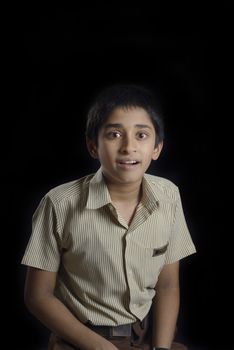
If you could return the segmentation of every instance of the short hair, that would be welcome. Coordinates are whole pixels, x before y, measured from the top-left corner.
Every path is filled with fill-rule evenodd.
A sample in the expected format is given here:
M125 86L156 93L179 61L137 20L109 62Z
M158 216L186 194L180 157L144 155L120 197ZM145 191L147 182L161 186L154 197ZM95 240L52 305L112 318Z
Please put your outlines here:
M114 85L106 88L100 92L91 106L88 112L86 126L86 136L97 144L98 142L98 132L114 109L119 108L124 108L139 107L144 109L148 114L154 126L156 134L156 145L164 140L164 125L158 100L156 103L156 98L149 89L142 86L132 85Z

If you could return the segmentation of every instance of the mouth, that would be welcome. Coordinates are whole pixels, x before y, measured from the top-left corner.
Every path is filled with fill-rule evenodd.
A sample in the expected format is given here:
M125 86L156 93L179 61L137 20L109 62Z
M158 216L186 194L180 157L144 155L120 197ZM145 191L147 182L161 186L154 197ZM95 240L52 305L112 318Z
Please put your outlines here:
M124 169L133 169L138 165L141 163L137 160L117 160L117 162L118 166Z

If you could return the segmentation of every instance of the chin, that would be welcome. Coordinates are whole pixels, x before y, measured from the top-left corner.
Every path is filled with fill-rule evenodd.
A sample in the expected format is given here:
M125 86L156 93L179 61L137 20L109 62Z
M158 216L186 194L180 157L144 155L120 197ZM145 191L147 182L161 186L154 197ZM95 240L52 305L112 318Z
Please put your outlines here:
M129 176L129 175L127 176L123 176L119 177L119 181L122 183L132 183L136 182L141 181L142 177L143 176L135 176L137 175L133 176L135 175Z

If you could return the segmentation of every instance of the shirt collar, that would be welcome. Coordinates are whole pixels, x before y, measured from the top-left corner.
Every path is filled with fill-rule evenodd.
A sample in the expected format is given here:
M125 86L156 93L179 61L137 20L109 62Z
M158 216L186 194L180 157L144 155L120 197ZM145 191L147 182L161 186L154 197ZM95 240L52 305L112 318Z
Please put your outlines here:
M101 166L99 169L90 181L89 185L89 189L87 201L86 206L87 209L97 209L111 203L111 198L106 184L103 176ZM144 207L151 213L159 207L160 198L155 190L155 183L148 179L146 173L143 178L142 185L143 194L141 202Z
M147 178L147 174L145 174L143 178L142 185L142 194L143 192L142 199L142 205L146 207L150 214L155 210L158 209L160 201L160 197L158 195L157 191L155 191L155 183L153 183Z
M111 198L107 187L103 176L101 166L99 169L90 181L89 186L89 191L86 206L87 209L97 209L102 207L110 203L111 203Z

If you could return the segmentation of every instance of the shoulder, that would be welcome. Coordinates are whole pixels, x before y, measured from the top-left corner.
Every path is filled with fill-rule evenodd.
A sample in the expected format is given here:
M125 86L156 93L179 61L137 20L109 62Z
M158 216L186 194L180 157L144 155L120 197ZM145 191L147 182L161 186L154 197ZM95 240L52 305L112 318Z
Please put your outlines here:
M95 174L91 174L81 178L65 183L62 184L51 189L46 193L45 198L51 201L55 206L59 206L66 203L70 202L71 203L75 203L81 199L85 197L88 190L89 183L92 178Z
M170 180L163 177L161 177L149 174L145 174L145 177L151 188L161 199L172 201L177 201L179 197L179 190L177 185L175 184Z

